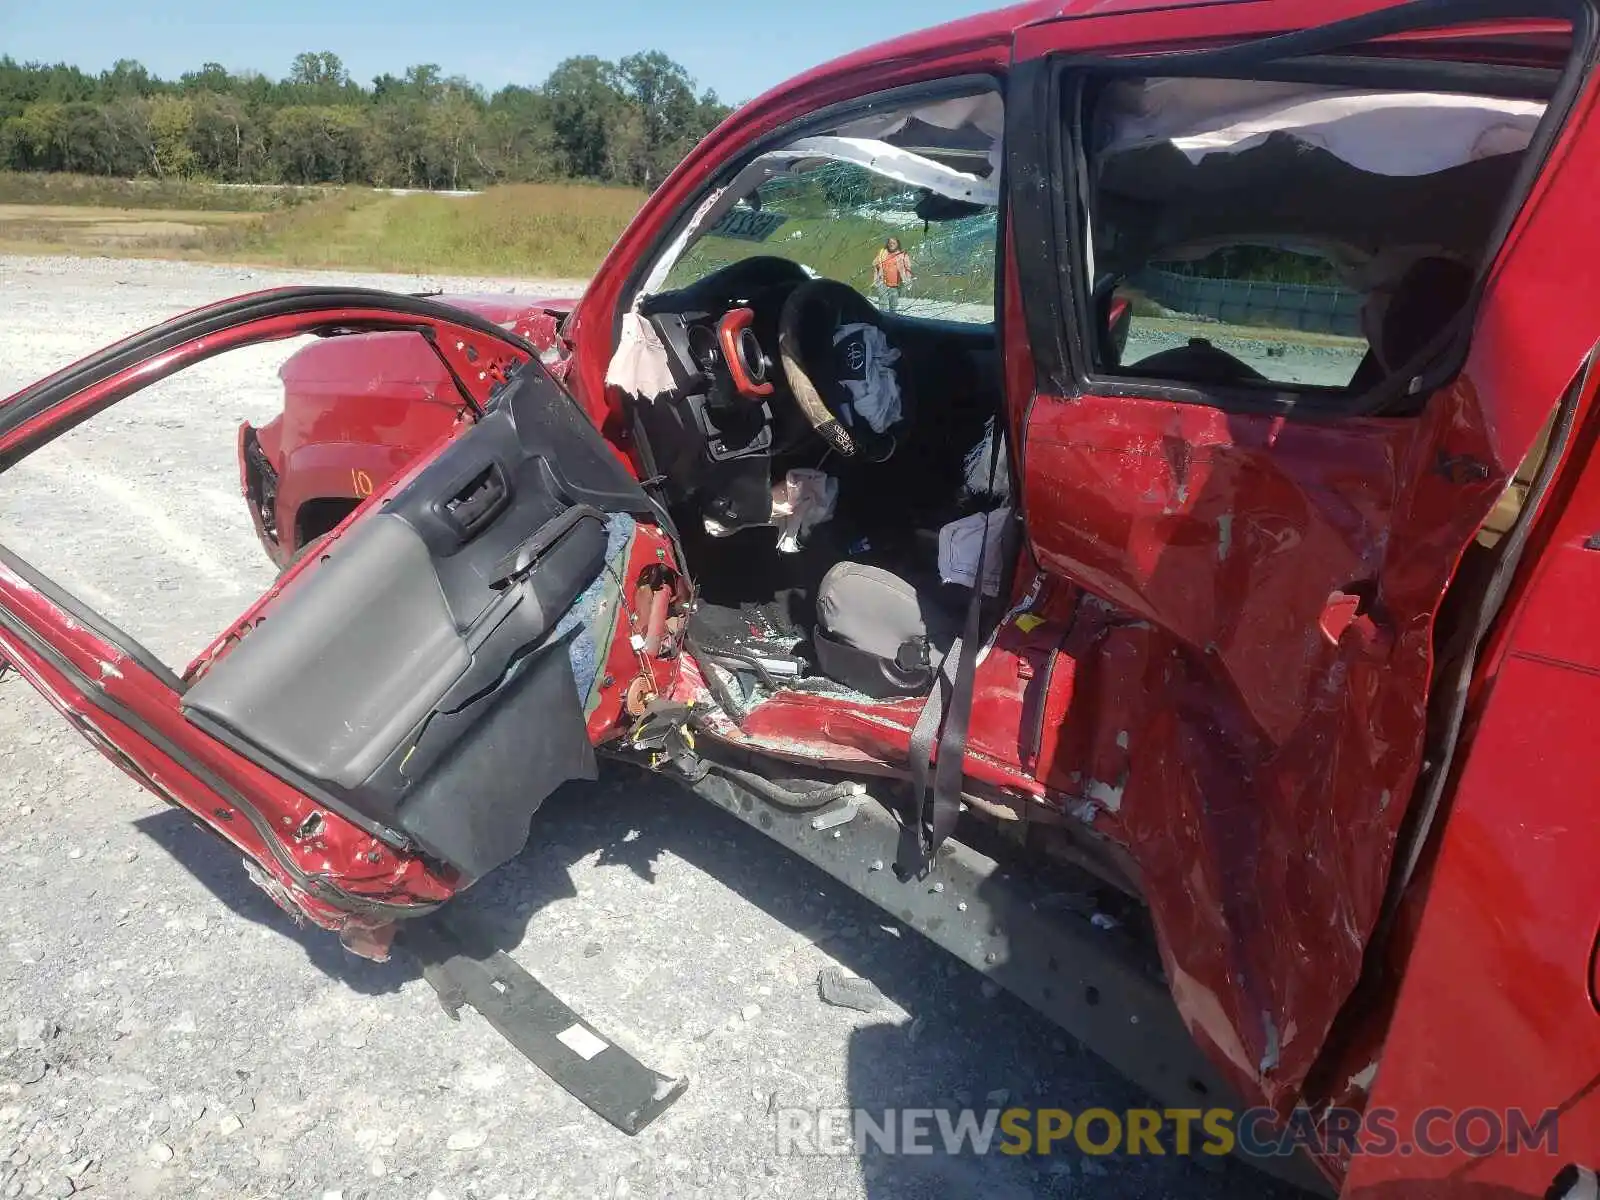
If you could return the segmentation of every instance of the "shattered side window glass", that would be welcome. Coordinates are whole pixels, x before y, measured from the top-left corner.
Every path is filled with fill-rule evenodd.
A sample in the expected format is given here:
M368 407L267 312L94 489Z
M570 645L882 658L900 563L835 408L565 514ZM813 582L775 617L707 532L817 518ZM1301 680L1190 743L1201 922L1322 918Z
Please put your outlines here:
M666 278L669 290L684 287L734 262L757 256L775 256L791 261L815 276L846 282L882 309L907 316L981 325L993 324L998 209L991 205L967 205L962 213L927 220L928 193L854 163L821 159L804 162L767 181L702 232Z

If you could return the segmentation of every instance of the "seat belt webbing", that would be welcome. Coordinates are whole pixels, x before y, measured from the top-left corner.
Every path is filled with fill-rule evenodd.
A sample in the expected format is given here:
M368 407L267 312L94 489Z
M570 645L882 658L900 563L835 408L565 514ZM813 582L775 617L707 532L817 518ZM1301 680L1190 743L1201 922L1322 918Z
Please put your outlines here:
M911 805L903 820L896 872L903 879L925 875L938 848L953 833L960 814L965 752L971 716L977 661L982 646L981 614L990 540L987 515L962 636L953 642L913 731L910 745ZM989 486L991 495L997 470L1002 434L1002 424L997 416L991 439ZM938 737L937 759L931 757L936 733ZM931 793L928 784L931 765L933 777Z

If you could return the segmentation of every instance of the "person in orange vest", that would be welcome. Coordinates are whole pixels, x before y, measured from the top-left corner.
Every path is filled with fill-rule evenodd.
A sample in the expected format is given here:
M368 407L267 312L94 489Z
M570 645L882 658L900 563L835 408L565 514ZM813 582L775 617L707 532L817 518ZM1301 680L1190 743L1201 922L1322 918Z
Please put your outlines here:
M898 238L889 237L883 249L879 251L874 261L874 278L886 311L897 312L900 295L913 278L910 257L902 248Z

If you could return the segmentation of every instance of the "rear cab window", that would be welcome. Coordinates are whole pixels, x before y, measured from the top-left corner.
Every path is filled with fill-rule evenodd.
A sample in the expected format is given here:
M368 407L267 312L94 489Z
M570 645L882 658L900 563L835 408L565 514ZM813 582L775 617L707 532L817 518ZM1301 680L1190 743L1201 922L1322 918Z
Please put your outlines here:
M1468 30L1412 35L1300 61L1241 67L1237 55L1211 75L1198 55L1184 72L1142 74L1130 66L1064 66L1059 91L1064 131L1065 220L1080 321L1078 374L1086 386L1115 388L1135 379L1201 403L1255 402L1327 412L1375 411L1363 398L1382 388L1417 393L1410 381L1462 344L1481 277L1494 256L1551 135L1551 109L1573 34L1553 34L1544 21L1524 35Z

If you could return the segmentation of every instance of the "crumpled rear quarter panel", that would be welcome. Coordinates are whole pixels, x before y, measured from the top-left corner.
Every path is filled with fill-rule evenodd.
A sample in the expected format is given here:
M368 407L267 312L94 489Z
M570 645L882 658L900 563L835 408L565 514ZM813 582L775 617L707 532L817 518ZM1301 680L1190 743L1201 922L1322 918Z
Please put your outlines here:
M1419 760L1431 663L1431 621L1461 552L1504 486L1469 379L1432 399L1423 418L1311 423L1155 401L1093 397L1036 401L1027 448L1027 502L1035 551L1045 569L1078 580L1104 602L1086 601L1068 641L1071 694L1052 759L1040 765L1047 786L1080 799L1079 811L1133 854L1151 903L1172 985L1191 1028L1229 1065L1244 1092L1282 1103L1293 1099L1359 973ZM1324 610L1338 593L1367 597L1365 616L1325 623ZM1436 470L1441 455L1469 469Z
M1284 421L1144 398L1036 397L1028 417L1024 487L1033 548L1041 564L1110 602L1085 608L1067 643L1075 669L1053 672L1048 712L1066 715L1046 736L1039 776L1129 851L1141 871L1174 992L1191 1030L1227 1068L1243 1096L1292 1104L1358 979L1422 759L1435 616L1463 551L1536 440L1600 332L1592 291L1574 270L1600 253L1592 200L1600 189L1600 143L1589 133L1593 88L1570 114L1561 140L1499 251L1477 312L1467 362L1457 381L1430 397L1421 416L1403 420ZM1364 619L1345 604L1336 622L1327 598L1354 585L1368 597Z

